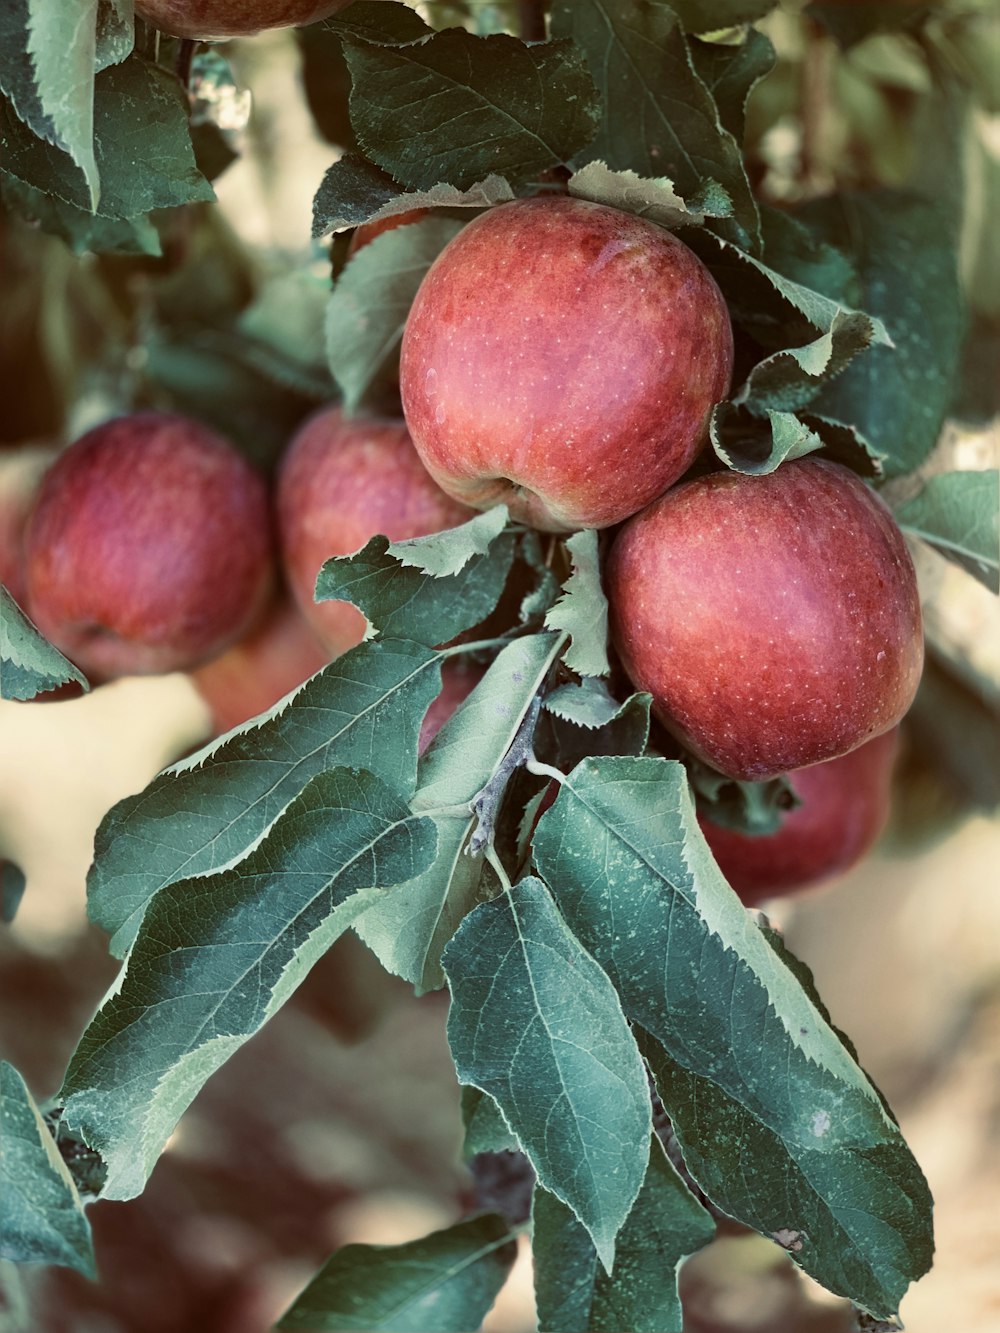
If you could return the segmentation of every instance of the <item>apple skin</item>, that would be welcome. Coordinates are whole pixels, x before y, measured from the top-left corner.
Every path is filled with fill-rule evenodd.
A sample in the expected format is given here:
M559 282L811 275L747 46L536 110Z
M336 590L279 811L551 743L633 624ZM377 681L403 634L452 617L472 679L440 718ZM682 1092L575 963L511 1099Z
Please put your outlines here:
M899 729L895 727L841 757L789 773L790 782L801 803L786 814L779 829L773 834L753 836L714 824L708 816L699 814L699 823L711 850L728 882L747 906L753 906L769 897L795 893L842 875L859 862L875 843L888 820L893 770L898 751Z
M267 489L261 476L227 441L196 421L176 415L149 412L122 416L95 427L63 452L44 477L23 539L28 612L42 633L94 680L189 669L216 655L247 632L267 602L273 585L273 541Z
M505 501L514 519L550 532L607 527L629 517L662 493L685 472L702 446L711 406L726 396L732 369L732 332L725 301L707 269L684 243L650 222L611 208L567 197L522 200L492 208L469 223L441 252L422 282L403 333L400 380L404 413L419 454L438 483L454 497L479 510Z
M220 735L264 712L328 663L330 657L291 598L285 595L274 602L259 625L245 637L218 657L192 672L192 682L211 710L214 736Z
M327 17L345 7L352 0L228 0L135 0L135 12L162 32L179 37L210 40L253 35L263 30L306 25Z
M0 581L23 608L26 601L22 548L24 531L43 476L56 457L59 450L49 445L25 445L2 452L0 456Z
M421 464L403 421L367 417L346 418L336 405L317 412L295 436L283 458L277 482L277 508L282 555L287 579L300 609L332 656L341 654L363 640L366 624L363 614L346 601L314 602L316 575L326 559L354 553L379 533L394 541L431 534L465 522L472 516L469 510L442 493Z
M897 724L913 700L923 663L922 624L915 572L904 539L885 504L853 473L836 463L806 458L787 463L765 477L716 472L681 484L627 523L615 539L605 573L613 641L636 688L652 693L654 710L670 732L697 757L733 779L762 780L844 754Z

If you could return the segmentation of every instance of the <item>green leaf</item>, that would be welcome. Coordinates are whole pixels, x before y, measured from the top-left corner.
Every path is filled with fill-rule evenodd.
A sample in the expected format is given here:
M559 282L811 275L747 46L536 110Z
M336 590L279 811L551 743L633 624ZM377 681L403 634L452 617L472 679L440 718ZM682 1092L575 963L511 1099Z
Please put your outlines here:
M398 376L398 347L412 302L428 268L449 240L460 231L462 223L442 217L428 217L419 222L379 235L352 258L341 273L329 301L326 326L326 339L329 367L342 392L346 409L353 414L371 386L382 378Z
M402 798L366 770L335 768L319 773L292 802L246 859L225 870L168 885L153 898L119 980L84 1034L70 1062L61 1096L66 1098L64 1116L102 1156L108 1170L103 1197L126 1200L140 1193L177 1121L210 1075L267 1021L305 977L307 971L379 891L391 888L423 870L435 855L434 825L411 814Z
M452 996L447 1034L461 1083L476 1085L493 1098L530 1159L543 1186L570 1207L592 1237L601 1263L610 1271L614 1259L615 1240L639 1192L645 1172L651 1112L646 1075L621 1007L608 978L569 931L543 882L531 877L469 913L445 951L443 962Z
M405 566L419 570L435 578L453 577L462 571L474 558L486 555L507 524L508 514L506 506L501 504L475 516L459 526L441 532L390 543L386 552Z
M313 202L313 236L318 239L329 233L406 214L419 208L454 207L484 208L512 200L515 196L508 182L496 174L489 175L466 190L459 190L447 183L439 183L426 190L409 191L397 184L390 175L374 164L356 155L346 154L335 162L326 172Z
M88 909L92 919L114 935L110 948L119 956L130 945L149 899L171 881L217 870L244 855L313 776L334 764L364 765L405 797L414 790L418 731L424 712L440 689L440 657L415 644L393 641L364 644L339 658L306 683L286 702L156 777L143 792L119 802L102 821L95 839L95 855L88 879Z
M747 409L732 402L717 404L710 415L709 436L715 453L727 467L747 475L765 475L771 473L783 462L800 457L823 447L823 439L792 412L768 410L765 422L753 416Z
M685 225L699 225L705 219L707 208L693 212L675 191L673 182L664 177L653 179L645 178L630 170L612 171L603 161L593 161L574 172L567 183L567 190L573 196L599 203L646 218L664 227L673 228ZM726 204L722 210L723 215L728 214L729 208Z
M144 215L129 219L106 218L73 206L0 172L0 196L4 206L48 233L62 238L75 254L87 253L159 256L162 252L159 233L149 217Z
M409 5L381 0L354 0L345 13L325 20L321 26L327 31L339 36L373 44L390 46L411 44L430 36L434 31Z
M129 220L151 211L215 197L212 188L196 168L188 124L188 104L181 84L169 71L134 56L97 74L94 87L94 141L101 188L96 210L101 216ZM83 173L66 154L31 133L0 98L0 153L5 171L19 181L87 212L92 210L91 190Z
M479 1328L517 1258L516 1239L505 1220L497 1214L484 1214L431 1234L419 1240L396 1246L348 1245L336 1252L278 1323L280 1329L391 1331L395 1333L460 1333Z
M535 859L570 927L611 978L629 1019L652 1034L642 1051L658 1076L658 1087L689 1171L708 1197L729 1215L780 1241L813 1278L882 1319L893 1315L908 1284L925 1272L931 1260L931 1201L924 1178L873 1086L724 881L699 831L684 770L676 763L651 758L584 760L565 783L553 808L542 817L534 841Z
M896 520L905 531L924 540L970 573L995 593L1000 593L1000 473L996 470L946 473L931 476L919 494L895 508Z
M484 856L470 852L470 841L480 822L472 802L499 776L508 777L504 763L559 651L560 639L547 633L517 639L502 650L483 678L439 732L420 761L413 810L433 816L438 832L438 854L432 867L398 894L374 906L354 927L387 969L407 979L422 992L445 984L440 964L441 952L468 911L491 891L484 875Z
M964 310L958 277L955 220L945 203L930 204L908 193L884 190L865 195L838 196L809 205L803 215L823 236L847 245L859 272L864 307L882 319L894 346L876 346L854 362L816 397L814 411L855 425L884 457L888 477L911 471L927 458L936 441L954 390L964 329Z
M10 924L14 919L26 887L26 877L20 866L0 857L0 922Z
M715 825L753 835L767 835L777 832L785 815L801 803L786 775L760 782L736 780L720 773L691 756L687 756L686 767L699 814L705 814Z
M552 13L552 34L573 39L584 53L604 104L599 131L584 153L577 153L574 166L600 160L613 170L631 170L646 178L668 177L689 208L718 213L727 199L733 222L723 225L739 243L756 247L759 242L759 219L737 142L721 122L712 94L697 72L686 39L673 7L661 0L556 0Z
M354 555L327 560L317 575L316 601L347 600L357 606L367 618L375 634L383 639L403 638L431 645L444 643L483 620L494 610L512 565L515 540L514 534L503 534L494 540L486 554L474 556L457 573L431 579L418 569L409 569L389 553L390 544L385 536L375 537Z
M573 640L565 655L566 666L584 676L605 676L610 670L607 654L608 604L601 584L598 533L591 529L586 529L568 537L566 544L572 557L573 571L563 586L563 594L546 614L545 621L546 628L568 632Z
M750 27L739 45L692 40L690 47L694 67L714 98L721 122L738 144L742 144L745 130L745 110L750 93L760 80L768 75L775 65L776 57L773 45L765 35ZM689 24L684 21L683 9L678 9L684 26L690 30ZM774 8L774 3L767 3L766 9Z
M612 694L604 681L591 676L578 683L566 683L547 694L544 701L545 710L566 721L589 730L597 729L608 725L621 716L628 706L628 702L620 703Z
M571 685L562 686L546 698L542 724L539 728L539 758L568 772L583 758L596 755L639 755L645 753L649 738L651 697L647 692L633 694L617 707L617 711L607 721L595 726L584 720L590 714L591 721L600 706L592 708L581 698L574 699L570 692L604 684L593 678L586 678L579 687Z
M27 700L69 682L79 683L85 690L90 688L80 671L37 631L4 586L0 585L0 699Z
M364 153L409 189L426 190L443 181L465 191L492 173L518 184L569 159L589 142L598 124L598 96L583 60L571 41L555 41L528 45L504 33L481 37L457 28L437 33L421 43L400 47L381 47L345 38L345 53L352 77L351 122Z
M540 1333L661 1333L683 1327L677 1275L682 1260L712 1241L716 1227L710 1215L694 1197L667 1158L657 1139L653 1136L644 1183L618 1238L614 1271L610 1276L599 1267L597 1254L583 1227L561 1201L537 1185L533 1205L532 1249Z
M97 1276L90 1228L77 1188L20 1073L5 1060L0 1063L0 1195L3 1199L2 1228L0 1232L0 1258L21 1262L53 1264L74 1268L92 1279Z
M466 1085L461 1087L461 1107L464 1130L463 1155L466 1161L483 1152L519 1151L520 1145L516 1136L512 1133L495 1101L479 1088Z

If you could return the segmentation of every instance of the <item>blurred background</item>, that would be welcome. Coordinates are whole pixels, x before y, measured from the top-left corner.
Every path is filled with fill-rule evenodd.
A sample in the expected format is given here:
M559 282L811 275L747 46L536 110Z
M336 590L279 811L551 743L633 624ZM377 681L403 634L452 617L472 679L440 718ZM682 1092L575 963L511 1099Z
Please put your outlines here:
M445 997L416 999L350 936L339 942L275 1019L213 1078L182 1122L141 1199L91 1208L101 1280L93 1285L69 1271L0 1268L0 1327L57 1333L264 1333L332 1250L347 1241L402 1242L454 1221L474 1198L461 1158L458 1094L444 1036ZM268 467L301 419L331 395L321 329L330 273L343 251L309 244L312 193L346 139L339 100L309 74L325 35L312 30L229 44L201 68L204 162L211 161L220 208L194 206L162 222L163 258L73 256L63 243L0 211L0 464L11 445L63 443L112 412L142 405L173 406L214 423ZM902 1305L909 1333L994 1333L1000 1326L1000 827L989 813L999 799L1000 627L996 599L956 568L924 551L919 558L929 637L928 684L905 731L893 820L876 854L843 882L805 899L769 904L768 915L814 972L823 998L893 1107L936 1196L937 1262ZM13 924L0 926L0 1053L20 1069L39 1100L55 1093L72 1047L117 971L102 933L86 924L85 881L96 825L113 803L213 735L213 713L189 675L120 680L81 698L0 706L0 857L22 867L28 882ZM832 185L831 161L849 185L904 179L914 150L912 120L920 108L919 67L905 33L876 33L844 54L803 27L791 6L768 27L781 58L747 124L761 186L777 201ZM799 1279L778 1247L734 1228L684 1267L687 1333L846 1330L855 1326L844 1305ZM969 152L972 207L962 255L970 285L983 292L982 257L1000 159L997 107L978 111ZM997 419L974 429L950 425L927 470L998 466ZM535 1324L526 1252L486 1326L493 1333L529 1333ZM808 70L833 82L836 114L826 116L803 179L802 90ZM977 44L962 35L964 60L977 58Z

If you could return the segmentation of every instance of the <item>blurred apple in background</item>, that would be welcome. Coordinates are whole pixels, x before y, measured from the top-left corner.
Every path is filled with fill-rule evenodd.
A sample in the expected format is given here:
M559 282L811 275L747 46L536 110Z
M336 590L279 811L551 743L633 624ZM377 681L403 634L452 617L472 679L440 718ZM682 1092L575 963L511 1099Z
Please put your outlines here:
M699 814L699 823L723 874L744 903L750 907L769 897L792 893L827 881L847 872L865 856L882 832L889 814L893 770L899 746L898 727L845 755L789 773L790 784L801 803L786 813L778 830L771 834L754 836L714 824L707 813Z
M615 525L650 502L687 471L703 442L712 405L727 395L734 347L727 305L709 271L685 244L655 224L612 208L567 197L547 197L502 204L474 218L440 253L421 285L404 329L400 370L403 409L415 444L430 473L453 497L481 510L506 501L513 519L547 531Z
M197 421L170 414L140 413L104 422L66 449L45 475L23 539L28 612L41 631L92 679L189 669L215 655L248 631L264 608L273 586L273 546L268 494L262 477L233 446Z
M616 537L605 572L613 639L634 686L652 693L654 710L668 729L698 758L731 778L761 780L836 757L893 727L908 709L918 687L923 661L922 621L915 571L902 535L884 502L845 466L806 457L761 477L721 471L681 484L629 521Z
M294 438L283 459L276 488L281 548L287 578L300 608L331 654L340 654L363 640L366 621L361 612L347 602L314 602L316 575L327 558L352 554L378 533L396 541L422 536L456 526L472 516L469 510L443 493L423 467L402 421L367 417L346 418L339 407L327 407L311 418Z
M16 447L0 452L0 580L23 608L25 600L22 547L24 530L43 476L59 452L55 446L41 444Z
M327 17L348 5L352 0L136 0L135 7L136 14L163 32L180 37L209 39L248 36L267 29L306 25Z

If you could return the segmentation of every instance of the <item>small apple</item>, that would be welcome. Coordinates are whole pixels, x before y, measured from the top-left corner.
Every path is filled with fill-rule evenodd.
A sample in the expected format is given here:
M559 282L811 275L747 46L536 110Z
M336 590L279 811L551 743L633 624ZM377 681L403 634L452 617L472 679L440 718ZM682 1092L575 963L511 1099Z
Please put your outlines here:
M25 445L0 453L0 581L23 608L26 601L22 549L24 531L43 475L59 453L53 445Z
M211 40L253 35L262 30L306 25L327 17L347 6L352 0L135 0L135 13L164 33L179 37Z
M745 904L752 907L767 897L793 893L843 874L857 864L876 842L888 819L893 769L898 749L898 728L894 728L843 756L789 773L790 782L801 803L786 814L778 831L757 837L714 824L708 815L699 815L699 822L713 855L730 884Z
M912 702L922 670L923 637L915 572L904 539L885 504L857 476L839 464L808 458L786 463L766 477L717 472L681 484L629 521L615 539L606 569L612 635L626 671L638 689L650 691L660 720L693 754L729 777L757 781L833 758L894 727Z
M401 351L400 381L404 413L417 449L432 476L453 497L479 510L506 501L514 519L551 532L607 527L631 516L685 473L703 442L710 409L728 392L733 352L731 325L724 299L707 269L687 246L655 224L609 207L562 196L517 201L490 209L469 223L442 251L423 279L405 327Z
M325 559L357 552L373 535L384 534L394 541L431 534L467 521L471 512L441 492L423 467L402 421L374 418L347 418L337 406L323 409L307 422L292 441L281 464L277 487L277 504L282 553L288 582L300 607L331 655L341 654L363 640L365 616L348 602L314 602L316 576Z
M356 228L351 237L346 257L350 258L379 236L385 233L422 220L430 211L425 208L417 208L362 224Z
M193 684L211 709L214 735L219 735L264 712L324 666L330 659L295 603L286 596L277 600L257 627L218 657L198 668L192 674Z
M108 421L88 432L62 453L44 477L23 540L28 612L40 630L89 676L97 679L189 669L217 654L248 631L265 604L273 584L272 541L267 489L254 467L226 441L195 420L162 413L138 413Z

